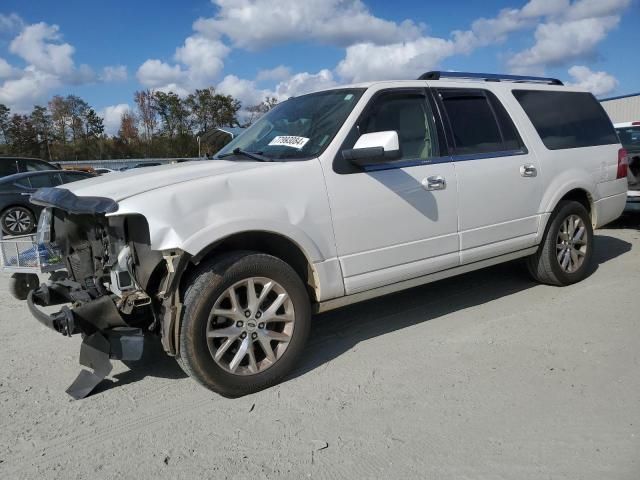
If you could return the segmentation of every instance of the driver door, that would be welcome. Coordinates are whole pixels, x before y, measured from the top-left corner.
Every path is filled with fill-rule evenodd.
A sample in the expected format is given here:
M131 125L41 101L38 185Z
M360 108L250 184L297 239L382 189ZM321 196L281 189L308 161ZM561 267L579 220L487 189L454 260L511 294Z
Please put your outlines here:
M344 278L346 294L351 294L454 267L459 265L459 251L457 205L457 182L454 167L446 156L441 156L435 117L425 89L408 89L381 91L374 95L343 144L342 150L352 148L361 134L395 130L398 134L401 159L359 168L346 161L339 152L330 171L326 172L326 180L333 220L337 251Z

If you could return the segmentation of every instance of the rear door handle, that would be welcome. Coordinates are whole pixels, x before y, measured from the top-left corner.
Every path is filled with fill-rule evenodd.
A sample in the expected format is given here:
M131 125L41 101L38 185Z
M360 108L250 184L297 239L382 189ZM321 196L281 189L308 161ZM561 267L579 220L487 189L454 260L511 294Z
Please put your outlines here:
M422 185L427 191L442 190L446 188L446 180L442 176L439 175L435 176L431 176L426 178L422 180Z
M537 169L534 165L530 164L525 164L520 167L520 172L521 176L526 177L536 177L537 175Z

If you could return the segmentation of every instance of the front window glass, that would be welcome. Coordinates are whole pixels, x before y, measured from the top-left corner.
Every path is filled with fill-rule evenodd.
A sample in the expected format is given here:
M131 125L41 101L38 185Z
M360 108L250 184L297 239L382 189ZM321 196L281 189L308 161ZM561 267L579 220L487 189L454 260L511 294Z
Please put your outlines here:
M386 93L374 101L364 118L358 124L359 134L388 131L396 131L398 135L402 160L425 160L432 157L438 156L438 151L432 113L423 93Z
M633 126L629 127L617 128L616 131L619 137L621 143L625 148L630 149L640 149L640 126Z
M278 105L262 117L248 129L222 149L215 157L219 158L238 149L267 157L276 160L314 157L320 155L330 143L359 100L364 90L360 89L341 89L316 93L293 98Z

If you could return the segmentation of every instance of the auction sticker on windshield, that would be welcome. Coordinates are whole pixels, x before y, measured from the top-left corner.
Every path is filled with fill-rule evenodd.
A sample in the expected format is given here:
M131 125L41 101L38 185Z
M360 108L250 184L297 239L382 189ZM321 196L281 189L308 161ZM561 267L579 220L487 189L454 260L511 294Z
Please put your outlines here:
M306 144L309 140L309 138L296 136L275 136L268 145L271 146L285 146L294 148L298 149L302 149Z

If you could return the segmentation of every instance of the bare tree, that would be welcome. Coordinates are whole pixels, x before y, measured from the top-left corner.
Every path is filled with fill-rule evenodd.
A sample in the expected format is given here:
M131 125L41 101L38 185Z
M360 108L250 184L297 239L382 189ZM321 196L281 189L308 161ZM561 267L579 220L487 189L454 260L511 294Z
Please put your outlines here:
M136 125L136 119L134 114L127 111L122 114L121 119L121 123L118 135L122 142L129 145L133 144L139 140L139 133L138 129Z
M278 100L274 97L266 97L264 101L259 104L248 107L246 111L250 113L249 119L247 123L249 125L253 124L256 120L269 111L278 104Z

